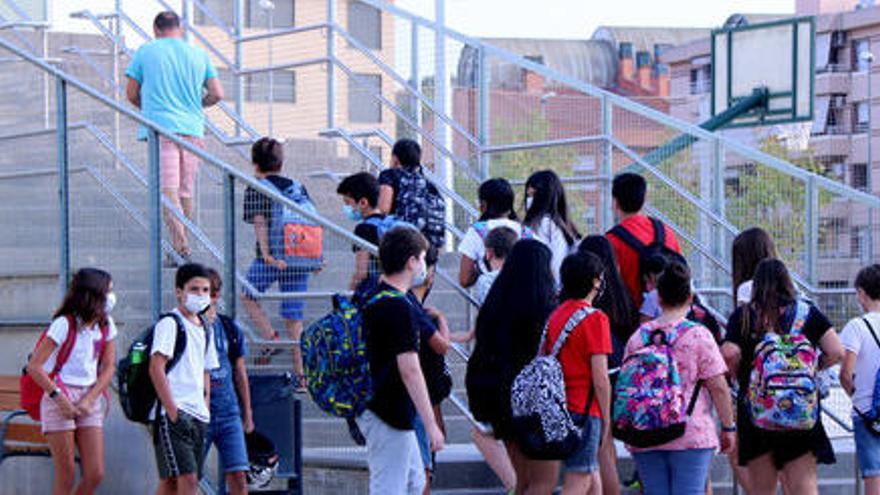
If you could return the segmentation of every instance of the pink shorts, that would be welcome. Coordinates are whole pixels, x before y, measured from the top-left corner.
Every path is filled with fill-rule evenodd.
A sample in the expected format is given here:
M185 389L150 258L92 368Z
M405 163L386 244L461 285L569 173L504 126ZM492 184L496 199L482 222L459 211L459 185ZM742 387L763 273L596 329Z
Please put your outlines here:
M50 398L44 393L40 403L41 425L42 433L73 431L80 428L93 427L102 427L106 413L107 405L106 398L103 394L95 401L91 412L72 419L65 418L55 400ZM75 405L92 387L65 386L67 397Z
M160 140L160 183L163 190L172 189L178 191L178 195L183 198L193 198L194 184L200 162L198 157L170 140L163 137ZM203 139L194 136L178 135L178 137L200 148L204 148Z

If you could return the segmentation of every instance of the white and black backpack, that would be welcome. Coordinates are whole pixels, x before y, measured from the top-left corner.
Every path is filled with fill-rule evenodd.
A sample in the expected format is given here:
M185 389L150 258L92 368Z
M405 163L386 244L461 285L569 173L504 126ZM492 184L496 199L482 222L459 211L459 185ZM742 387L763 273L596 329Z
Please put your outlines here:
M398 219L413 225L423 234L434 247L442 248L445 242L445 226L446 204L436 187L427 180L420 167L410 170L404 170L400 177L399 188L396 195L396 204L395 215Z
M577 450L581 441L581 427L575 423L568 410L563 371L557 356L573 330L595 310L589 306L577 311L570 317L555 343L550 354L544 356L543 349L547 337L549 321L544 328L536 356L517 376L512 385L511 396L512 426L514 437L523 453L530 458L540 460L554 460L567 458ZM592 388L585 408L588 410L593 397Z

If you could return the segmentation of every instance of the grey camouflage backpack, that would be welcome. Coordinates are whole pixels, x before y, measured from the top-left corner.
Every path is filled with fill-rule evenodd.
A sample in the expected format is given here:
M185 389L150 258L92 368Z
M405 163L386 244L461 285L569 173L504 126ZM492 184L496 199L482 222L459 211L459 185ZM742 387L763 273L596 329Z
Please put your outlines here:
M573 330L596 309L586 307L574 313L569 319L554 345L550 354L544 355L543 351L548 329L545 325L540 342L537 355L517 376L512 384L511 395L512 424L514 437L524 454L533 459L544 460L565 459L575 452L580 445L581 435L581 428L575 424L568 410L563 371L557 356ZM592 398L592 390L586 405L588 411Z

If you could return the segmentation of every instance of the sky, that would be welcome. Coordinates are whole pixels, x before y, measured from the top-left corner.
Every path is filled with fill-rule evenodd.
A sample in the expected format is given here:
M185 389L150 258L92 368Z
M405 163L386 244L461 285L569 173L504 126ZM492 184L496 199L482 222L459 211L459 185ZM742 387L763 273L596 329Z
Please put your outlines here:
M597 27L602 25L696 27L718 27L732 13L794 13L795 0L544 0L446 0L447 22L450 27L466 34L478 37L521 37L583 39L589 38ZM433 19L433 0L396 0L395 4Z

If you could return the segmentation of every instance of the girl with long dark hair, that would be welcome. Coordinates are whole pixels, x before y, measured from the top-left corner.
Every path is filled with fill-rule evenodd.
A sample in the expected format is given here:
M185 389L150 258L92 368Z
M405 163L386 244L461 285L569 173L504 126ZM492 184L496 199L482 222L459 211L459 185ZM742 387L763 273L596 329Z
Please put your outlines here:
M79 451L82 474L76 494L93 494L102 480L104 472L103 424L108 406L106 392L114 373L116 327L109 315L117 299L112 291L112 278L107 272L92 268L83 268L75 274L46 334L29 360L27 371L33 380L45 391L40 406L42 432L47 437L54 468L53 495L66 495L74 492L76 473L75 453ZM56 363L62 347L68 357L59 368Z
M548 246L552 254L551 267L555 281L559 279L559 270L564 259L570 252L573 245L582 237L570 217L564 188L558 176L551 170L543 170L532 174L527 180L525 187L525 213L524 225L535 231L535 237Z
M466 381L469 403L477 420L491 424L495 437L504 441L517 475L517 493L522 493L521 488L528 485L529 477L525 468L528 461L510 439L510 398L512 381L525 365L535 356L544 324L555 307L555 282L550 271L551 252L543 243L535 240L522 240L515 245L478 315L476 325L476 345L468 363Z
M516 233L518 237L523 237L523 226L519 223L514 207L514 191L509 182L502 178L492 178L482 183L478 190L480 217L466 232L458 248L461 255L459 275L459 283L464 287L471 287L477 280L478 276L491 270L485 260L485 248L484 243L489 232L496 228L503 227L509 228Z
M778 258L774 242L769 234L759 227L753 227L743 231L735 237L732 246L732 285L734 297L734 307L748 303L751 299L754 273L759 263L768 258Z
M613 247L605 236L591 235L584 238L578 246L578 253L590 253L598 257L604 266L603 289L593 301L593 306L607 315L610 325L612 345L612 352L608 359L612 389L623 355L625 345L640 323L639 316L631 297L620 275ZM617 468L617 453L613 442L605 442L600 446L599 461L601 475L602 493L606 495L616 495L620 493L620 486Z
M795 429L776 431L760 428L754 424L747 395L758 345L764 343L767 334L788 335L795 331L806 337L815 350L821 350L817 368L825 369L840 361L844 352L837 334L828 318L812 304L799 297L788 271L782 261L775 259L766 259L758 264L754 274L751 302L736 309L729 319L727 335L721 350L729 369L737 378L739 386L737 405L738 461L741 466L747 466L753 495L775 494L777 483L781 480L787 493L806 494L817 494L816 463L830 464L835 462L833 450L823 426L820 414L813 428L803 430Z

